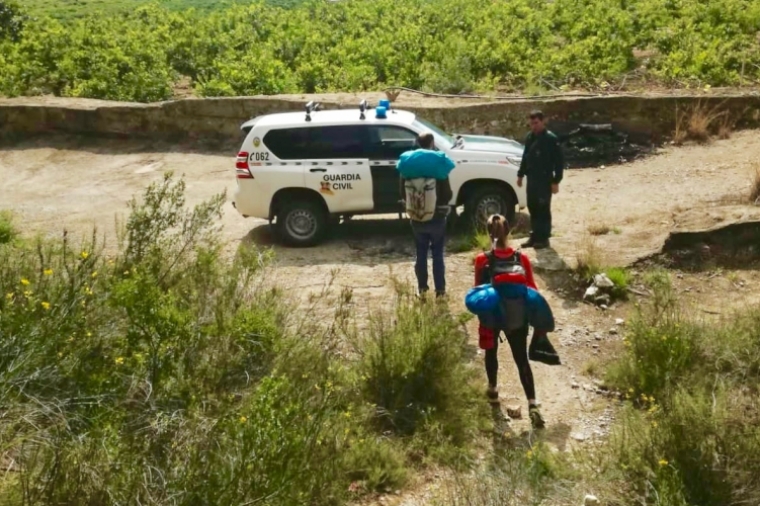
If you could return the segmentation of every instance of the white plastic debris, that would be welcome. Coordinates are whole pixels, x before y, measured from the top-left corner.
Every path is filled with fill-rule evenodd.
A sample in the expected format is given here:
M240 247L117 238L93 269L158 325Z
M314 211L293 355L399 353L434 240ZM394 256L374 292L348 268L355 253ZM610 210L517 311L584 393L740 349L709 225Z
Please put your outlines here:
M599 501L597 497L593 495L589 494L585 496L584 501L584 506L597 506L599 505Z

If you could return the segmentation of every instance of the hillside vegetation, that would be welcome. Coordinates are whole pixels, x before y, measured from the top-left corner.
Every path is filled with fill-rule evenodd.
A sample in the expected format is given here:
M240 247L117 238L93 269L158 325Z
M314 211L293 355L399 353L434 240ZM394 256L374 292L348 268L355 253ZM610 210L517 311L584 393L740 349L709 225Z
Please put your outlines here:
M263 3L230 6L210 12L170 10L157 4L103 16L97 12L82 18L56 20L34 13L0 17L0 93L10 96L47 94L120 100L151 101L171 98L174 84L184 76L201 96L216 96L366 90L398 85L440 92L504 89L523 90L581 88L606 88L632 82L655 82L669 86L740 85L756 83L760 77L760 2L750 0L556 0L552 2L529 0L494 1L490 0L359 0L332 2L310 0L289 10Z
M252 0L24 0L25 9L32 16L45 15L62 19L74 17L81 17L96 12L111 15L155 3L167 9L175 11L191 9L196 9L200 11L208 11L224 9L234 4L244 5L252 3ZM264 0L269 5L284 7L290 7L303 3L304 0Z
M466 362L466 338L457 318L444 305L423 305L399 285L395 305L373 312L369 322L355 317L351 290L340 292L333 315L316 315L308 302L295 308L284 293L264 280L269 254L246 246L230 262L223 253L218 223L225 197L218 195L192 209L185 207L185 183L167 176L131 203L131 215L119 230L120 250L107 256L94 233L82 243L64 234L61 240L21 239L10 216L0 213L0 501L7 505L120 504L168 505L227 504L299 505L341 504L357 494L400 487L414 467L433 462L450 463L466 457L485 413L472 382L475 369Z

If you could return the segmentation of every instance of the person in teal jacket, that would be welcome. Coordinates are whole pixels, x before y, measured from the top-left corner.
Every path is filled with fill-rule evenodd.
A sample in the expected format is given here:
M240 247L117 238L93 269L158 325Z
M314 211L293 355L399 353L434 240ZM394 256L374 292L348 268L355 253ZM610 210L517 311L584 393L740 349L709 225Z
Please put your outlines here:
M453 195L449 181L449 175L456 165L445 153L435 150L433 133L425 132L419 135L417 141L419 149L405 152L401 155L396 167L400 175L400 189L402 200L406 198L404 181L408 179L429 178L436 179L436 212L430 221L420 222L410 221L415 238L416 250L415 272L418 283L418 290L421 295L429 291L427 257L432 251L433 267L433 275L436 297L445 297L446 289L444 255L446 222L450 209L449 205Z

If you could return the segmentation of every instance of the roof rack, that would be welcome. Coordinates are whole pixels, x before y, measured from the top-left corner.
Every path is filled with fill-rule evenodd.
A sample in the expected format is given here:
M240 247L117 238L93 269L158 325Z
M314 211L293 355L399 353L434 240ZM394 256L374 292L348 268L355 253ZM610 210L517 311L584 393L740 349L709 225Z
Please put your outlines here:
M311 113L314 112L318 111L321 106L321 104L317 102L311 101L307 103L305 107L306 111L306 116L305 121L310 122L311 120Z
M365 120L366 118L365 112L368 108L368 104L366 99L365 99L360 102L359 106L360 112L360 120Z

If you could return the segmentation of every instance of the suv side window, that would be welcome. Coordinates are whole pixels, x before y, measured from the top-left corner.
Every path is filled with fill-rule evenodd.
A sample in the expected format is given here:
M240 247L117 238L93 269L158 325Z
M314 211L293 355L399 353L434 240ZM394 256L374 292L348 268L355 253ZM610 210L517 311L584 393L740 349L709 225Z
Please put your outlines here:
M370 154L369 152L369 158L373 160L397 160L402 153L416 148L417 133L402 127L392 126L370 126L368 129Z
M270 130L264 137L263 142L274 154L278 158L284 160L319 159L358 159L367 158L365 144L366 128L351 126L315 126L311 127L290 128Z

